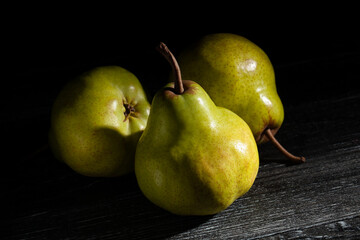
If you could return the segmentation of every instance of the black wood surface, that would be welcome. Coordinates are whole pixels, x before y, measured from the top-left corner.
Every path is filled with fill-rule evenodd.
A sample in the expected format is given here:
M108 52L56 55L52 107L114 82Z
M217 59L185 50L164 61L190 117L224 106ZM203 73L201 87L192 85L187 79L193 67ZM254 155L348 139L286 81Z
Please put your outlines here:
M0 184L2 192L0 239L360 239L360 91L356 84L360 79L360 57L359 44L352 31L336 28L331 23L325 31L320 31L318 27L309 29L305 27L289 31L285 26L270 34L260 31L208 28L190 33L182 29L179 33L158 31L154 34L116 35L115 39L99 40L83 44L92 35L83 31L72 40L74 31L48 36L47 41L40 37L30 38L24 46L17 48L18 38L10 49L7 81L3 82L0 118L1 132L3 137ZM279 94L285 106L285 121L277 135L278 140L292 153L304 155L307 159L307 163L296 165L288 164L283 156L269 143L259 147L261 165L255 183L248 193L238 199L227 209L215 215L202 217L173 215L155 206L144 197L138 187L134 174L114 179L84 177L75 173L55 159L49 149L41 147L46 144L51 104L63 85L70 79L88 68L99 65L116 64L127 68L137 75L147 90L150 98L164 82L170 70L166 62L153 48L160 41L166 41L176 54L180 49L194 38L215 31L232 31L248 37L263 48L274 64ZM136 50L130 49L131 44L137 45ZM54 40L58 35L63 38Z
M284 160L271 145L260 146L261 166L255 183L248 193L234 202L228 209L214 216L200 217L181 217L172 215L156 207L146 200L139 190L133 175L115 179L96 179L79 176L54 160L49 151L42 152L23 166L19 166L19 171L11 178L10 189L6 189L5 220L5 236L12 236L16 239L67 239L152 239L167 238L171 239L212 238L280 239L331 238L358 239L360 235L360 125L358 120L360 116L360 94L355 94L329 101L319 101L287 108L287 120L277 137L293 152L304 154L307 158L307 163L298 165L289 165L280 162Z

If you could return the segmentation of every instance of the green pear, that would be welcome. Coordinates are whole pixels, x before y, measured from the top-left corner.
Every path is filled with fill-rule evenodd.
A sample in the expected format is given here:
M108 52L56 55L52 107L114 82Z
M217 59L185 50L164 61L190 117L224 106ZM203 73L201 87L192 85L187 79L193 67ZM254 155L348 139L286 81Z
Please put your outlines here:
M281 151L285 150L284 154L296 161L305 161L303 157L296 157L286 151L276 140L274 136L282 124L284 119L284 111L283 106L276 89L274 69L268 57L262 49L252 42L245 38L236 34L224 33L210 34L205 36L184 50L179 56L179 65L182 70L182 75L184 79L191 79L198 83L205 89L216 105L227 108L237 114L244 119L251 129L258 144L271 140Z
M132 172L134 168L134 158L137 141L145 128L150 110L150 106L139 80L130 72L123 68L116 66L106 66L96 68L83 74L67 84L59 94L54 103L51 115L51 126L49 136L50 145L55 157L64 162L75 171L85 176L102 177L116 177Z
M136 151L135 162L135 173L140 189L149 200L158 206L172 213L179 215L208 215L215 214L227 208L239 197L246 193L252 186L258 172L259 160L257 145L249 127L239 116L227 109L216 106L209 96L199 84L189 80L182 81L180 71L174 57L162 42L159 48L161 52L172 64L176 75L176 81L167 85L159 91L154 96L147 126L139 140Z

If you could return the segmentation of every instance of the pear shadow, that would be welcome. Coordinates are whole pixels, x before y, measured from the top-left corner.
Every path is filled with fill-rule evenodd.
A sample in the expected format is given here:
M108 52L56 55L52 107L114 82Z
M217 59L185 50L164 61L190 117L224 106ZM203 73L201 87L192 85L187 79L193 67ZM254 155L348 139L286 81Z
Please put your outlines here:
M302 163L297 163L293 162L288 159L284 157L260 157L260 166L267 165L265 164L272 163L276 163L285 165L286 167L291 166L298 165Z
M212 218L212 216L180 216L174 215L158 207L149 201L142 193L138 186L134 172L118 177L107 178L101 177L86 177L75 172L65 164L57 160L49 147L28 160L23 160L14 167L19 168L5 181L4 192L5 200L3 204L6 208L2 213L3 218L7 220L3 227L8 230L1 233L0 237L13 236L21 232L28 231L34 233L38 232L50 239L59 238L92 238L96 236L100 237L104 234L114 235L122 239L162 239L177 235L197 227ZM104 133L113 135L115 130L105 128L100 130Z
M79 230L78 228L75 236L81 236L86 238L90 238L97 234L100 237L104 233L116 236L120 239L164 239L190 230L197 227L210 219L213 216L178 216L170 213L153 204L142 193L137 184L135 173L131 173L121 177L95 179L87 177L81 177L79 187L70 195L66 196L66 205L68 209L67 213L70 220L62 228L80 226ZM70 218L75 212L81 216L76 219ZM58 208L59 211L64 208Z
M139 195L137 197L130 199L126 202L117 205L116 209L113 209L118 213L109 216L110 224L103 223L102 229L106 229L107 232L113 232L113 234L120 237L120 239L166 239L181 234L188 234L189 231L198 227L209 220L214 216L183 216L175 215L153 204L139 191Z
M259 153L260 166L262 166L271 163L275 163L282 164L286 166L292 166L301 164L302 163L297 163L293 161L292 161L286 157L277 149L271 144L265 144L258 147Z
M135 155L136 147L137 143L142 133L141 131L135 132L129 135L125 136L119 133L116 129L109 127L103 126L105 127L100 127L94 130L94 134L101 139L104 146L104 148L101 148L103 152L98 153L103 155L108 154L117 154L117 158L124 158L130 161L123 161L119 167L122 169L126 169L126 173L135 171L134 170ZM116 153L116 149L122 148L122 151Z
M83 205L92 202L99 202L102 204L100 212L93 213L102 216L107 220L96 224L101 226L102 231L111 232L125 239L139 238L144 239L161 239L176 235L197 227L212 218L212 216L178 216L160 208L149 201L142 193L137 183L135 173L132 172L124 176L112 178L102 178L92 181L92 178L86 178L84 185L88 187L85 191L81 186L83 190L81 194L77 194L77 205ZM142 133L140 132L126 136L120 135L116 130L109 128L100 128L96 130L115 141L124 141L128 149L137 145L133 143L137 142ZM135 148L129 152L133 153L131 157L134 158ZM84 232L81 235L85 236L90 233ZM85 182L90 181L90 183Z

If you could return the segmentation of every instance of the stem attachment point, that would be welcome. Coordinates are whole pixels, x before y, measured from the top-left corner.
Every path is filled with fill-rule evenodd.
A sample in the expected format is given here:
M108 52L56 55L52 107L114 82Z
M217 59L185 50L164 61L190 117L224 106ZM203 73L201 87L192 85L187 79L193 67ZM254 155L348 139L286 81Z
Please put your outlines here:
M172 70L175 76L174 84L175 86L175 93L178 94L182 94L184 91L180 68L177 61L174 56L168 48L163 42L160 42L160 44L157 48L157 49L167 60L170 64L172 68Z

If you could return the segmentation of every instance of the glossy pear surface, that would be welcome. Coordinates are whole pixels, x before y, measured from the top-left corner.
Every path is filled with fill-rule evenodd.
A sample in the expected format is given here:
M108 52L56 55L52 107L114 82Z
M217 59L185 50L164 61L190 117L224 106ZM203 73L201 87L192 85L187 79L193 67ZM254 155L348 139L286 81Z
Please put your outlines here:
M146 125L150 107L143 89L138 79L130 72L118 66L107 66L96 68L69 82L59 94L53 106L51 118L50 145L56 158L64 162L74 170L82 175L100 177L113 177L126 174L134 170L134 158L136 145L139 138Z
M275 82L275 77L273 67L267 55L256 45L247 39L238 35L226 33L220 33L218 34L211 34L204 37L185 50L179 55L178 60L182 73L183 79L191 79L200 84L210 96L216 105L230 109L244 119L250 127L257 142L260 143L267 139L263 134L264 130L270 128L274 135L282 124L284 117L284 113L283 106L277 93Z
M171 83L157 93L154 98L147 126L138 143L135 160L135 171L139 186L145 196L157 205L166 210L179 215L207 215L217 213L225 209L239 197L247 192L252 185L258 172L259 160L256 142L248 125L236 114L224 108L217 107L199 84L191 81L183 81L185 92L179 95L173 92L175 86Z

